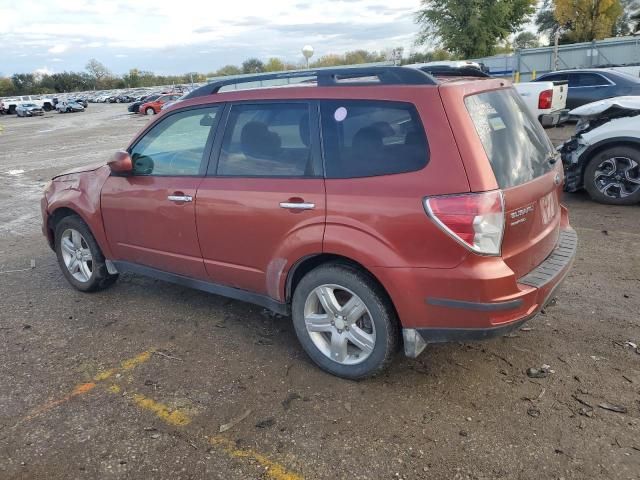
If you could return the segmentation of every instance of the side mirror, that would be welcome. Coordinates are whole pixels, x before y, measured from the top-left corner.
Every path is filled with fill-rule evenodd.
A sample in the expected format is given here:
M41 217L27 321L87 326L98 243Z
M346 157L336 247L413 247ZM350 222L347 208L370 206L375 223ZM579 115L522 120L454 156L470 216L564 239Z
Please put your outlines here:
M111 160L107 163L113 173L122 174L127 174L132 173L133 169L133 165L132 160L128 152L124 151L119 151L114 154Z

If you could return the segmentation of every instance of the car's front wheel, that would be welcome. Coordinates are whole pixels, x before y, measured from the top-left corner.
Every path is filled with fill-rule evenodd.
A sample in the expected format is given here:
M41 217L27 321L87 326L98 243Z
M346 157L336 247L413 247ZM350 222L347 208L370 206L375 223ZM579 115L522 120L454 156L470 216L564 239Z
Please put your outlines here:
M117 274L110 274L107 270L104 256L89 228L80 217L74 215L63 218L55 227L55 249L60 267L64 275L71 285L81 291L90 292L105 288L114 283L118 276Z
M629 146L621 146L605 149L595 154L589 161L584 172L584 186L593 200L601 203L617 205L632 205L640 202L640 150Z
M146 115L154 115L155 113L154 109L150 107L145 110Z
M394 309L385 293L373 278L354 267L344 264L328 264L316 268L303 277L295 290L292 305L292 316L297 336L305 351L318 366L329 373L348 379L360 379L376 375L385 369L391 362L398 346L398 322Z

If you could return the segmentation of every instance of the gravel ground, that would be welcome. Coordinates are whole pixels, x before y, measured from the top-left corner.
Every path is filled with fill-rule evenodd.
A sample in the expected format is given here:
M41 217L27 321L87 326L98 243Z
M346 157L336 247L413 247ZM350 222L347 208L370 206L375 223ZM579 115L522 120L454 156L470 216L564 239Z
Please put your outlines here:
M0 247L0 479L116 478L139 479L276 479L533 479L640 478L640 353L625 342L640 344L640 207L611 207L593 203L582 193L564 197L580 242L575 266L557 295L557 301L515 334L487 342L432 346L415 361L399 356L387 374L372 380L351 383L328 375L314 367L299 346L289 319L269 314L261 308L134 275L123 275L112 289L91 295L75 291L66 283L41 234L38 202L42 186L54 173L101 158L122 147L148 119L125 114L125 105L91 105L85 113L28 118L0 117ZM530 379L525 370L547 364L554 371L545 378ZM547 131L557 141L570 135L571 127ZM624 413L608 410L609 404L625 407Z

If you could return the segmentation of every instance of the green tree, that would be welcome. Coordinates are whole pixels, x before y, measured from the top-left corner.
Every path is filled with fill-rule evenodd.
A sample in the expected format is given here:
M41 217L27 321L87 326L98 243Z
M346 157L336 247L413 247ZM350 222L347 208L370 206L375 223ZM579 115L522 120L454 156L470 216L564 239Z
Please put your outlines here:
M242 70L238 67L234 65L227 65L217 70L213 76L219 76L238 75L242 73Z
M260 73L265 71L264 65L262 61L256 58L252 58L245 60L242 64L242 73L248 74L253 73Z
M281 60L279 58L273 57L268 59L268 60L264 66L264 71L269 72L282 71L286 69L285 67L285 63Z
M587 42L602 39L611 35L614 26L623 12L620 0L555 0L554 17L566 32L567 38L573 42Z
M6 96L10 96L15 94L15 87L11 79L6 77L0 77L0 97Z
M416 22L420 24L420 30L417 40L418 44L431 43L435 42L439 43L447 50L464 58L474 58L493 54L499 42L504 41L522 25L535 10L536 0L421 0L421 7L416 14Z
M538 36L533 33L528 31L520 32L514 39L513 44L514 49L518 49L535 48L540 46Z
M141 87L141 79L139 70L136 68L131 68L128 73L123 75L123 79L128 88L132 88Z
M22 73L20 74L14 74L11 78L16 94L26 94L30 93L35 88L36 84L36 80L34 75L30 73Z

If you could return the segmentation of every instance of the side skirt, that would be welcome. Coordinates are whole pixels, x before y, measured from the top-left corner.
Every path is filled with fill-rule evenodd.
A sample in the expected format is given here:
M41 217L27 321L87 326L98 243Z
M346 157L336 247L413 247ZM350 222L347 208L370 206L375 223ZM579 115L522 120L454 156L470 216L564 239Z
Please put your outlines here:
M127 272L141 275L199 290L218 295L258 305L266 308L278 314L286 316L290 315L289 304L279 302L267 296L227 286L188 277L163 271L153 268L125 261L110 261L118 272Z

